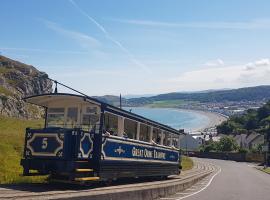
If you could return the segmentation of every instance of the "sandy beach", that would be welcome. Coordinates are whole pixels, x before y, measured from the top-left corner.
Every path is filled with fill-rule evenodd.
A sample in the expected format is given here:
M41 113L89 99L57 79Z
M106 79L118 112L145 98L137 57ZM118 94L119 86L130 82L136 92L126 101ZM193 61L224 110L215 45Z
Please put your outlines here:
M191 131L200 131L205 129L206 128L214 127L222 123L222 122L227 120L228 118L223 115L220 115L222 114L207 111L197 110L192 110L182 109L178 109L184 111L199 113L198 114L206 116L209 119L208 123L200 127L197 127Z

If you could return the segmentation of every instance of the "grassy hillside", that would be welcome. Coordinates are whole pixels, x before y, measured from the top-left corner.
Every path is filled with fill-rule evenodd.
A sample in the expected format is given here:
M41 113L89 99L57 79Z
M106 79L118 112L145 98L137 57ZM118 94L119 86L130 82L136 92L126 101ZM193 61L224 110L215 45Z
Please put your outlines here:
M12 118L2 117L0 115L0 158L1 162L0 169L0 184L9 183L32 182L41 182L46 179L43 177L21 177L20 174L22 174L22 168L20 165L20 160L22 156L23 150L25 130L26 127L32 127L39 128L43 127L43 120L25 120Z

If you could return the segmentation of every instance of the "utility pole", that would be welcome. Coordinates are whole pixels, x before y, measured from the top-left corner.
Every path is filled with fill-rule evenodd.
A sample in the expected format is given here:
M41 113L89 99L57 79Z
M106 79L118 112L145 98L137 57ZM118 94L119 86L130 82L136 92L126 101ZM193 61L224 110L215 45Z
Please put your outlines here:
M120 109L122 109L122 101L121 92L120 95Z
M270 126L268 126L268 128L266 132L266 144L267 148L266 155L266 165L269 166L270 166Z
M270 166L270 126L268 126L268 129L267 127L264 135L264 145L263 150L265 154L265 167Z

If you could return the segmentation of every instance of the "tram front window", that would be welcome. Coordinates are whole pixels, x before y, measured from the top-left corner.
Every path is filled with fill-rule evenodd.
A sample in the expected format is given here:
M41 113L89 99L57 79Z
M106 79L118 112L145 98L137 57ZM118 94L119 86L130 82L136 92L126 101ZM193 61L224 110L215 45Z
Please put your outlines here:
M100 116L99 112L97 107L92 106L88 106L83 108L83 112L81 122L82 123L81 126L83 130L90 131L95 130L96 131L98 131L94 129L98 128L97 124L98 125L99 124Z
M64 117L65 109L63 108L48 108L47 113L47 127L63 127L64 125Z
M76 127L77 123L78 113L78 108L74 107L70 107L69 109L68 107L67 114L66 127L68 128L72 128Z

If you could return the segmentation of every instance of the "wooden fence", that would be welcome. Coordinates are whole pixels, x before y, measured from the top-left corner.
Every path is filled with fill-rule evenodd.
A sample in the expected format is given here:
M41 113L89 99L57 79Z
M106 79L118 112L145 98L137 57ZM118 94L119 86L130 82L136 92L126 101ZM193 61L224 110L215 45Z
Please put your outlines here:
M215 159L232 160L240 162L256 162L263 163L264 161L264 154L254 153L247 153L229 152L203 152L193 151L189 151L184 153L187 154L192 157L209 158Z

